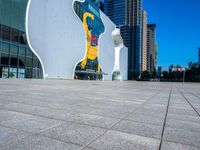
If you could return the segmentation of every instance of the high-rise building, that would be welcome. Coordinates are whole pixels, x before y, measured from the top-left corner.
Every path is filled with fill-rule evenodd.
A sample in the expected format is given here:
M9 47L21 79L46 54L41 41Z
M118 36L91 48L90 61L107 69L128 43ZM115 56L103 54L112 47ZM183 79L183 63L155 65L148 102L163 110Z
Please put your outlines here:
M28 42L26 37L25 28L25 18L26 8L28 0L0 0L0 78L42 78L43 76L42 70L41 68L41 64L37 56L33 53L28 45Z
M138 77L141 70L141 62L142 36L142 0L104 0L104 11L107 16L119 27L120 27L125 46L128 47L128 76L131 81L131 79L135 79Z
M198 48L198 62L200 65L200 48Z
M104 0L104 12L116 25L121 26L125 25L126 17L126 0Z
M162 66L159 66L157 72L158 76L162 76L163 69Z
M150 72L152 72L156 70L157 62L157 51L156 36L156 31L155 33L156 25L154 24L150 24L148 25L147 26L147 70Z
M142 55L141 60L141 71L146 71L147 69L147 14L145 10L143 10L142 15L142 48L141 57Z

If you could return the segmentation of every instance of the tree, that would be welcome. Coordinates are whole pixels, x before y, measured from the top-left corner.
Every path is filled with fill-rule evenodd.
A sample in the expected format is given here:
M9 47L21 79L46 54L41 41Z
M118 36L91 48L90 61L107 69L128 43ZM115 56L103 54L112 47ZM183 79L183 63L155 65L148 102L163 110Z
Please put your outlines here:
M169 73L167 71L163 71L163 79L168 79L169 77Z
M147 71L143 71L141 74L141 79L144 80L149 80L150 76L150 73Z

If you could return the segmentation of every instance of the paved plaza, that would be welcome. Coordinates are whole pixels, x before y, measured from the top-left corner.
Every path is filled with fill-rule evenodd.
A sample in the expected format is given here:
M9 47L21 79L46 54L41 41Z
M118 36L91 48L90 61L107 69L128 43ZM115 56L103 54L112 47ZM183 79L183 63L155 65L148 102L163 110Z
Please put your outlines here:
M17 150L160 150L200 150L200 84L196 83L171 83L149 82L106 82L84 81L52 80L0 80L0 149Z

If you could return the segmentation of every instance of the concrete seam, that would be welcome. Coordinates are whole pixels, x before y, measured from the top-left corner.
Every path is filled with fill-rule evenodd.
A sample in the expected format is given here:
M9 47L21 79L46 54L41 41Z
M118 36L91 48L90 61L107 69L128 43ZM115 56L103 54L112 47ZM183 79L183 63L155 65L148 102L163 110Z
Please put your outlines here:
M159 146L159 150L161 150L161 148L163 141L164 134L166 123L168 113L169 109L169 106L171 98L172 91L173 87L172 89L171 87L169 95L168 102L167 106L164 120L163 127L161 135L161 138Z
M131 112L121 119L110 128L106 130L103 134L100 135L89 143L84 146L81 150L83 150L88 147L89 147L90 143L91 144L104 135L109 131L111 130L118 124L122 121L124 120L130 115L136 111L143 106L148 102L154 97L162 91L162 89L157 92L151 97L143 103L138 107L135 109L133 109L135 110Z
M200 114L195 108L192 104L183 93L179 88L177 88L179 92L184 98L187 102L189 104L199 117L200 117Z

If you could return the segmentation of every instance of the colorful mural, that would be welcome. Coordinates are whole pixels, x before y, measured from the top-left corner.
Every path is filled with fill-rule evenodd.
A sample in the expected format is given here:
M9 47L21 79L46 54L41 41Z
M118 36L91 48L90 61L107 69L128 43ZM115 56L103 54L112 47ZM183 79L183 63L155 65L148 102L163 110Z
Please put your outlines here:
M97 3L93 2L90 0L85 0L84 2L76 1L75 1L73 6L76 14L78 17L82 22L85 31L86 37L86 54L83 60L77 64L75 72L75 79L92 80L101 80L102 78L102 72L98 59L98 42L100 35L105 31L104 26L100 16L99 8Z

